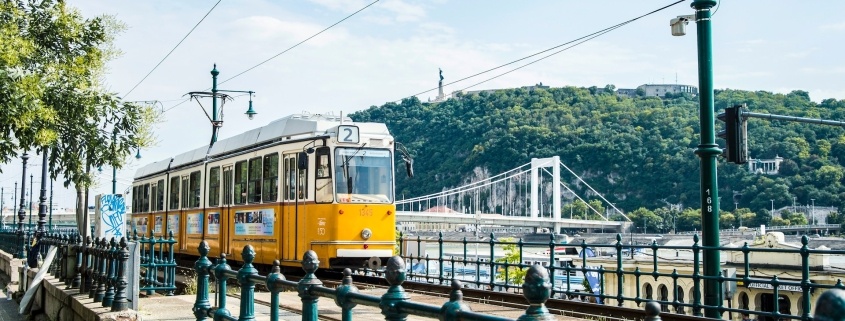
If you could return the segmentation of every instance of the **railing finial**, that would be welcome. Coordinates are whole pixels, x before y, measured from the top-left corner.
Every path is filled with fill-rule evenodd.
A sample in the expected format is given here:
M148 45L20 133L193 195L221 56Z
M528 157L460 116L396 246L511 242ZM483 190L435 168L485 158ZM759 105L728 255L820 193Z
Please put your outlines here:
M845 315L843 313L845 310L845 290L837 289L831 289L821 294L818 299L815 306L815 312L813 320L818 321L840 321L845 319Z
M548 271L545 267L538 265L532 265L527 271L524 282L522 286L524 292L524 296L530 305L524 314L517 321L542 320L555 320L554 316L551 315L545 306L545 302L550 298L552 285Z
M661 319L659 315L660 315L661 309L660 304L654 301L650 301L645 304L645 310L646 316L643 321L660 321Z

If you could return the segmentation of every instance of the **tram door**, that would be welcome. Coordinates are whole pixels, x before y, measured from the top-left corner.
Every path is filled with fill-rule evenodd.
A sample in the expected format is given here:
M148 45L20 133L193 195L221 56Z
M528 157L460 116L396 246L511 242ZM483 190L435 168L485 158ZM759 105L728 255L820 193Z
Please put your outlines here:
M298 231L297 227L298 223L298 212L296 208L297 202L296 190L297 176L297 154L293 153L283 155L283 172L282 195L282 227L281 238L282 260L299 260L296 248L298 245Z

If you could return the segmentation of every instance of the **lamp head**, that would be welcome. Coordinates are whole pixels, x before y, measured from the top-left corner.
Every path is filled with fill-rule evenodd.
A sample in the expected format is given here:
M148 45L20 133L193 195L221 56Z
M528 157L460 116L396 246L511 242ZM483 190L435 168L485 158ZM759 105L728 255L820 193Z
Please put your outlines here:
M249 102L249 106L248 110L244 113L248 116L248 119L252 120L257 113L257 112L254 111L252 103L252 102L251 98Z
M135 157L137 159L141 159L142 157L140 153L140 149L138 149L136 154Z
M97 170L99 171L97 172L102 172L103 171L102 166L98 166Z

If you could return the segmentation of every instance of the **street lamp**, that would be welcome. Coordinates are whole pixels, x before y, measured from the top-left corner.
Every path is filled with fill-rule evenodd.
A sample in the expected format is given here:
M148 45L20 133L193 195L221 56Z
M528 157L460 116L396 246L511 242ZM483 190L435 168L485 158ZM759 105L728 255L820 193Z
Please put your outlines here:
M690 4L695 11L695 16L681 16L671 21L672 35L681 36L685 34L685 27L689 20L695 19L697 27L698 63L700 108L699 112L701 133L700 138L700 143L695 153L700 157L700 174L701 182L700 187L702 226L702 244L705 249L703 255L704 294L705 316L712 318L721 318L721 311L717 308L722 300L721 282L717 278L721 276L719 242L719 205L716 158L722 151L716 143L714 107L713 64L711 29L711 8L717 5L717 0L695 0ZM694 311L695 315L700 316L700 311Z
M814 200L815 199L811 199L812 204L811 215L813 221L813 225L816 225L815 213Z
M227 100L231 101L235 98L225 93L245 93L249 95L249 101L248 110L244 113L251 121L257 113L253 108L252 97L255 91L227 90L221 90L217 88L217 77L220 73L216 68L216 63L211 71L213 85L212 86L211 92L204 91L192 92L187 93L189 94L191 99L196 99L199 104L199 98L212 97L212 111L211 115L206 114L212 124L212 135L210 145L211 147L217 141L218 131L223 124L222 115L223 108ZM217 98L221 99L220 107L218 112ZM200 107L205 111L204 107L200 103Z

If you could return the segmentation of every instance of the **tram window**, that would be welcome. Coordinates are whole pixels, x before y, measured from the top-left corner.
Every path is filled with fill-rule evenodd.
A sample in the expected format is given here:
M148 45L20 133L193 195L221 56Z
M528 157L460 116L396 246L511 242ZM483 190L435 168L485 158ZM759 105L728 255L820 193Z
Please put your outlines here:
M233 186L233 175L232 166L228 166L223 168L223 203L226 205L232 204Z
M139 212L137 207L138 199L138 191L137 193L138 188L137 186L133 186L132 189L132 211L133 213L137 213Z
M150 183L143 185L143 189L142 194L143 194L142 201L142 206L141 211L144 212L148 212L149 210L149 191Z
M307 180L308 182L307 171L307 167L304 169L299 169L298 171L299 179L298 177L299 181L298 191L299 199L304 199L308 198L307 187L308 187Z
M316 152L316 171L315 194L315 201L319 203L331 203L333 200L333 187L331 177L330 148L325 146L317 149Z
M156 205L155 210L158 211L163 211L164 209L164 197L165 183L164 179L159 179L157 185L158 187L156 199Z
M279 165L279 157L278 152L264 156L263 171L263 188L264 196L263 200L266 202L276 202L278 199L278 187Z
M170 203L169 207L172 211L179 208L179 187L180 177L176 176L171 178L170 181L169 191L170 191Z
M150 199L151 197L150 206L150 211L156 211L157 199L156 201L157 195L158 185L154 183L151 186Z
M246 160L235 163L234 194L234 204L246 204L246 199L247 169L247 161Z
M219 196L220 188L220 167L212 167L209 171L209 176L208 199L208 205L213 207L219 205L219 201L220 195Z
M248 201L251 203L259 203L261 200L261 196L262 188L261 190L262 159L261 157L257 157L249 160L248 177Z
M317 180L318 179L331 177L330 150L328 147L321 147L316 150L317 167L316 176Z
M181 191L181 207L184 208L188 208L190 204L188 203L190 202L189 195L189 180L188 176L183 176L182 178Z
M190 174L190 180L189 187L190 185L189 200L188 198L189 203L189 207L196 208L200 206L201 179L201 171L195 171Z
M284 161L284 178L285 182L284 189L284 199L291 201L295 199L295 192L294 192L296 184L296 160L294 155L286 155Z

